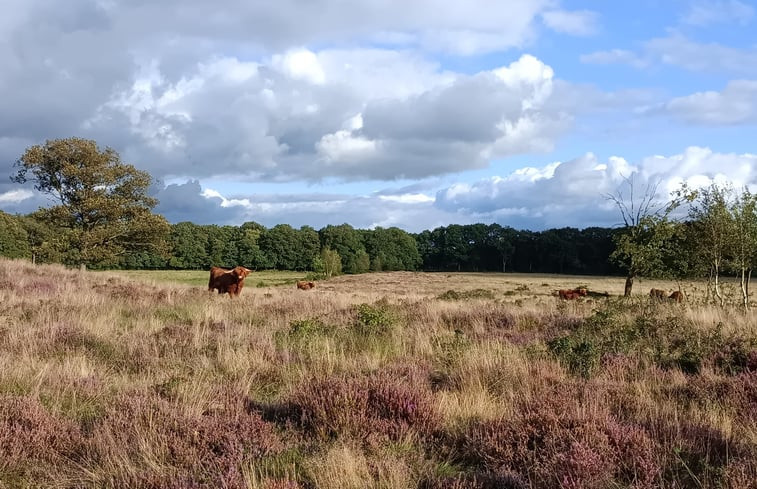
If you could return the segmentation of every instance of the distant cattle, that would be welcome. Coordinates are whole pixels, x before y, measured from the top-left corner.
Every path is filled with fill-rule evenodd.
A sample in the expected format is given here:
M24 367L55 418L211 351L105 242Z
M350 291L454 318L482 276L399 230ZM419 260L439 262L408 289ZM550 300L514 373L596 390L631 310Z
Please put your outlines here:
M652 288L649 294L652 299L659 300L665 300L668 296L667 292L664 290Z
M680 303L683 301L684 297L682 292L680 291L673 291L668 298L669 299L674 301Z
M309 281L297 281L296 284L297 289L303 290L307 290L311 289L315 287L315 282Z
M230 297L234 297L239 296L244 284L244 279L252 271L242 266L238 266L230 270L219 267L211 267L208 289L210 291L217 290L219 294L228 293Z
M575 289L567 289L559 290L558 293L559 298L565 300L572 300L577 299L580 297L584 297L588 294L588 290L582 287Z

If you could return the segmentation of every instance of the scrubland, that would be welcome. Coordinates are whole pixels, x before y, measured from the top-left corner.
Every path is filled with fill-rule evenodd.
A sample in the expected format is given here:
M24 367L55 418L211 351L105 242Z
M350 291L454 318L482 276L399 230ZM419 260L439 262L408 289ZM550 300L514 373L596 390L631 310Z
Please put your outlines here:
M673 284L641 281L636 298L620 299L623 279L489 274L387 273L339 277L302 292L289 285L269 286L250 275L239 301L208 293L204 287L155 281L150 275L83 272L8 260L0 261L0 487L113 488L623 488L757 488L757 315L703 304L701 284L684 284L689 300L683 304L651 302L645 294L652 287L674 289ZM598 293L576 302L558 301L553 290L583 285Z

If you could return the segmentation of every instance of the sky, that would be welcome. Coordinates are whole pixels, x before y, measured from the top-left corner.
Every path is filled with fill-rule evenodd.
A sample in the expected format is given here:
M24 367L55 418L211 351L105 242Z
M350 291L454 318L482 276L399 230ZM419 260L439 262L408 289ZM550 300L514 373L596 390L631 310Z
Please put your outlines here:
M155 209L171 222L238 225L251 220L269 227L279 224L321 226L346 223L358 228L397 227L413 232L451 224L496 223L522 229L619 225L621 216L607 194L627 193L632 180L638 196L648 184L656 185L661 202L684 183L697 187L717 182L757 188L757 3L753 0L639 0L632 2L597 0L443 0L269 1L247 0L1 0L0 43L0 210L24 214L51 203L30 186L13 183L14 165L26 148L55 138L84 137L117 151L124 161L152 174L151 192L161 201Z

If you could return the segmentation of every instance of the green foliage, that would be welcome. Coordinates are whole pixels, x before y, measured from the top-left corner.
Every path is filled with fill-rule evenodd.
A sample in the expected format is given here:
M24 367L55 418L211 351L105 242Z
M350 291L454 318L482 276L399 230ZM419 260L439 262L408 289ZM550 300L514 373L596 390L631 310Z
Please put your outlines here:
M320 260L314 260L313 266L316 273L322 273L326 279L342 274L342 261L340 255L334 250L327 247L321 251Z
M94 141L74 138L47 141L44 145L29 147L17 162L18 172L12 179L19 183L34 181L35 189L52 197L59 205L38 210L33 217L43 224L55 230L60 239L47 241L43 244L57 251L65 263L95 266L112 266L118 263L119 257L130 251L165 249L169 225L162 216L152 214L151 210L158 202L147 194L150 182L150 175L120 161L119 155L109 147L101 151Z
M642 218L637 225L628 226L615 235L616 250L609 257L627 270L630 276L662 277L670 274L670 269L666 266L669 261L677 252L673 245L679 229L677 225L665 217L649 215Z
M388 228L378 227L372 230L362 230L362 239L370 260L370 271L416 270L421 266L422 262L416 241L410 234L396 227Z
M370 267L370 260L369 256L365 250L358 250L355 256L355 262L353 267L353 273L365 273L369 271Z
M361 238L360 233L351 226L347 224L343 224L338 226L328 225L319 231L320 240L323 247L337 252L341 259L342 266L345 273L358 273L358 268L357 255L359 251L365 251Z
M268 230L262 234L260 244L261 248L268 257L271 263L272 268L286 270L295 270L300 262L298 258L298 249L299 241L298 232L290 226L285 224L279 224Z
M297 247L298 253L296 259L295 270L311 270L315 258L319 256L321 246L318 232L310 226L302 226L297 233Z
M31 258L31 251L28 234L21 223L21 219L0 211L0 256L11 258Z
M391 306L385 301L378 301L373 305L365 303L359 304L356 308L356 327L362 333L368 335L381 335L390 331L395 325L397 321L397 315Z
M555 338L547 343L549 350L575 375L589 377L597 371L603 359L619 355L636 358L641 364L652 364L664 369L676 368L687 374L697 374L706 365L727 374L740 373L748 363L749 356L757 346L757 340L736 335L724 335L721 327L701 333L690 322L676 315L665 315L665 306L653 305L632 305L635 314L628 316L628 305L618 301L610 301L570 332Z
M595 371L599 363L601 352L595 342L590 339L568 335L551 340L548 344L549 348L571 372L582 377L587 378Z
M289 337L299 339L310 339L327 331L327 327L320 319L314 318L305 318L307 319L295 320L290 321Z

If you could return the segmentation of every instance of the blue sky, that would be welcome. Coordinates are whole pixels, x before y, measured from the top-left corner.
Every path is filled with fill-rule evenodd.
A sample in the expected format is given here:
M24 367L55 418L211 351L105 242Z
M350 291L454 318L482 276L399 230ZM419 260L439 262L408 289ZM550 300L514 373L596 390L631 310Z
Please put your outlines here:
M91 0L73 0L64 5L46 0L9 0L0 27L0 93L5 94L0 115L0 173L13 174L13 163L29 146L59 137L86 137L117 150L125 160L153 174L159 212L173 222L236 224L254 220L269 226L281 223L319 227L346 222L356 227L397 226L414 232L452 223L492 222L524 228L613 225L618 214L603 196L620 189L631 174L638 185L660 180L660 200L684 181L694 186L727 181L739 185L757 186L757 7L752 0L686 0L621 2L553 0L473 0L469 2L368 0L336 5L332 2L167 0L155 3ZM0 179L0 210L26 213L48 203L31 189Z

